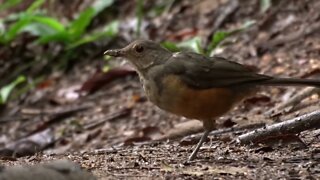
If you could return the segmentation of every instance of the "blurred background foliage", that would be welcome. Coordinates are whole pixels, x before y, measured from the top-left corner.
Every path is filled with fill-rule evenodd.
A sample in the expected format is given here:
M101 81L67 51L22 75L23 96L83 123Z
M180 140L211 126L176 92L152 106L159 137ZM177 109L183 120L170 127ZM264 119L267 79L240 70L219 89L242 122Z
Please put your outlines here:
M20 0L2 0L0 7L0 43L1 47L0 52L1 57L0 64L0 74L1 78L0 87L0 104L5 104L9 98L12 91L18 87L18 89L12 97L18 97L33 88L46 79L46 77L56 71L65 73L69 71L75 63L97 59L101 59L103 51L108 47L113 46L114 39L121 39L127 43L128 42L138 38L143 38L154 39L162 43L163 46L173 51L186 50L190 50L207 55L213 55L217 49L225 39L235 34L247 29L253 25L254 21L246 21L240 26L227 31L217 31L212 34L208 41L200 36L195 36L179 40L171 41L163 37L156 39L146 35L146 28L151 33L152 26L144 21L150 18L155 18L168 11L177 1L173 0L152 2L143 0L137 0L124 7L128 9L128 14L121 14L116 7L125 4L124 1L104 0L87 1L83 0L75 1L62 1L28 0L24 1ZM270 5L270 1L264 0L261 3L261 11L266 11ZM110 69L110 67L103 67L103 69ZM129 7L132 3L135 7ZM161 22L165 27L165 22ZM133 9L132 13L129 9Z
M24 93L44 79L51 72L56 70L61 71L65 71L72 67L73 62L85 58L80 58L84 53L86 57L93 52L87 52L95 46L103 47L98 43L109 41L118 35L118 20L112 20L94 26L94 20L105 10L111 7L114 2L113 0L97 0L85 5L87 7L80 7L79 13L74 9L77 5L70 2L64 2L61 7L66 7L69 5L74 5L61 14L53 9L53 6L58 7L54 1L36 0L32 1L12 0L6 0L0 4L0 22L1 66L0 75L2 80L0 83L0 104L5 104L11 92L18 84L24 84L20 86L21 91L18 93Z

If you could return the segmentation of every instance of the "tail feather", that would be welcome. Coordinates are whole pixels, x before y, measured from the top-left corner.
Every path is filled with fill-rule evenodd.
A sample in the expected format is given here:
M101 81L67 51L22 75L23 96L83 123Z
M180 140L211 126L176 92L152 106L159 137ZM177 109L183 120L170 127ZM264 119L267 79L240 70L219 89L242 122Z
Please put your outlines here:
M262 84L265 85L271 85L288 86L310 86L319 87L320 89L320 80L314 79L307 79L289 78L273 78L266 80L260 83Z

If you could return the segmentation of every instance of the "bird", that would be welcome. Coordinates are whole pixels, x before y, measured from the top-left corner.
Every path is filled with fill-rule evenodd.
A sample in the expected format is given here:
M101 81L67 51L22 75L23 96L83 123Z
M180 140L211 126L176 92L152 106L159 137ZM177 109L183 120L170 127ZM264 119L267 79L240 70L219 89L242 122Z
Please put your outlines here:
M260 86L309 86L320 87L320 80L314 79L304 79L285 77L274 77L258 73L244 65L224 58L219 56L214 56L210 57L193 52L172 52L157 43L150 40L136 40L121 49L113 49L105 51L104 54L115 57L121 57L126 59L131 63L138 74L147 98L154 104L161 109L168 112L191 119L196 119L202 121L204 130L203 134L187 161L193 161L196 157L199 150L210 132L216 128L216 119L228 112L243 100L257 92Z

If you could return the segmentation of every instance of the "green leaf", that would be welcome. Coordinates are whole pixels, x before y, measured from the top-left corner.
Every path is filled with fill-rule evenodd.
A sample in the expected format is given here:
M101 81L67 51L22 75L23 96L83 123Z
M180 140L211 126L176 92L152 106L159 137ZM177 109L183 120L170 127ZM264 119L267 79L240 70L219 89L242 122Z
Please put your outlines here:
M29 24L22 29L23 32L28 32L33 35L36 36L44 36L51 35L55 33L56 33L56 31L49 27L43 24L37 23L31 23Z
M67 48L70 49L77 47L84 44L90 43L96 41L105 37L114 37L118 34L119 22L117 21L113 21L104 28L103 31L98 31L91 34L87 35L84 37L70 44Z
M142 23L142 19L144 14L143 10L144 0L138 0L136 13L137 19L136 35L138 39L140 36Z
M2 4L0 6L0 11L2 11L17 5L20 3L21 3L22 0L7 0Z
M250 27L255 24L255 21L246 21L245 23L238 28L234 29L230 31L218 31L212 36L211 41L208 46L206 54L209 55L211 54L213 50L219 46L219 44L227 38L235 34L243 31L248 29Z
M31 14L36 10L40 8L39 7L43 4L44 4L45 0L35 0L28 8L26 11L26 13Z
M212 40L215 45L217 45L221 42L232 33L228 32L222 31L217 31L214 35Z
M10 26L8 30L4 33L0 39L1 43L5 43L5 44L10 42L17 37L17 35L21 32L23 32L24 28L25 28L32 23L32 18L35 16L34 11L38 9L45 1L46 0L37 0L33 2L26 11L26 13L18 13L13 17L17 18L17 22L16 22ZM27 30L28 32L28 27ZM29 29L30 31L30 28Z
M167 41L164 42L160 44L162 45L162 46L171 51L174 52L180 51L180 49L175 43Z
M119 21L114 21L110 23L104 28L103 32L104 31L106 34L106 35L110 36L114 36L118 34L119 30Z
M221 31L217 31L213 36L211 41L208 47L208 52L210 52L216 48L221 42L229 36L230 36L231 33L229 32Z
M24 14L17 22L10 26L10 27L8 31L4 33L4 36L2 41L3 43L7 43L11 41L16 38L19 33L24 32L28 32L34 35L39 36L46 36L54 34L60 32L65 31L65 29L63 25L59 22L53 18L47 17L41 17L36 15L32 15Z
M195 52L198 53L202 53L200 54L204 53L204 51L201 47L201 41L200 37L195 37L191 39L179 43L176 45L180 48L186 48L190 49Z
M45 12L43 11L35 11L37 12L30 13L22 12L10 14L7 16L3 18L3 20L8 22L19 21L17 20L22 19L26 17L27 16L35 16L33 17L39 16L37 17L41 16L45 16Z
M26 18L21 19L12 25L10 27L7 32L5 32L3 39L4 42L2 43L8 43L14 39L15 39L18 34L23 30L23 28L30 24L31 20L29 17L24 17Z
M62 42L67 44L71 42L71 40L69 34L65 31L61 31L63 32L60 32L50 35L40 37L36 42L42 44L46 44L50 42Z
M2 19L4 21L10 21L8 22L19 21L17 20L24 18L22 17L26 16L26 13L24 12L19 12L21 13L16 13L10 14Z
M263 13L267 11L271 6L272 4L271 0L260 0L260 11Z
M69 32L70 39L76 40L81 37L84 33L87 27L91 22L92 18L94 17L95 11L94 9L90 7L81 13L78 18L71 23L68 29L68 34Z
M0 42L3 35L4 33L5 35L5 25L3 21L3 20L0 19Z
M33 16L32 19L35 23L28 25L24 30L28 31L34 35L40 36L40 38L36 41L39 43L45 44L52 41L59 42L68 42L70 38L64 26L64 25L54 18L42 16Z
M85 36L74 42L73 42L67 46L67 49L72 49L84 44L90 43L102 38L105 37L105 33L103 32L96 32Z
M246 30L252 26L257 22L253 20L248 20L250 21L247 21L238 28L235 29L230 31L229 34L230 36L240 32L242 32Z
M32 23L29 24L24 27L21 31L28 32L36 36L41 36L41 37L54 35L65 31L63 24L62 24L55 19L50 17L32 16L31 16L30 20L31 18Z
M95 0L95 1L92 6L92 7L95 11L95 15L96 15L102 11L106 8L111 6L114 2L114 0Z
M59 32L60 31L65 31L65 29L64 25L57 20L53 18L49 17L38 16L34 16L33 18L32 16L32 20L36 22L40 23L49 27L54 30Z
M254 20L249 20L245 21L245 22L240 28L240 30L245 30L251 27L255 24L256 24L256 21Z
M8 99L10 94L15 87L19 84L25 81L26 80L25 76L19 76L18 78L9 84L5 86L0 89L0 104L4 104L6 103Z

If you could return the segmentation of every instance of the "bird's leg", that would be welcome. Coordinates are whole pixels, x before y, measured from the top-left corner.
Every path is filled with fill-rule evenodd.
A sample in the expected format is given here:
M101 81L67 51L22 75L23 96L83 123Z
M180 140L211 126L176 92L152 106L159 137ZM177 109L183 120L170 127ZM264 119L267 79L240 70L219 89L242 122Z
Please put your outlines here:
M191 161L195 159L199 150L203 143L206 139L208 135L210 132L211 131L206 129L203 134L201 138L196 147L191 154L188 159L188 161Z

